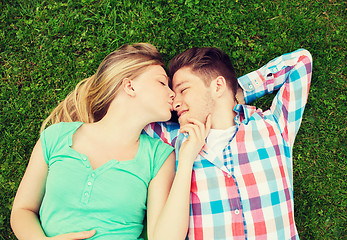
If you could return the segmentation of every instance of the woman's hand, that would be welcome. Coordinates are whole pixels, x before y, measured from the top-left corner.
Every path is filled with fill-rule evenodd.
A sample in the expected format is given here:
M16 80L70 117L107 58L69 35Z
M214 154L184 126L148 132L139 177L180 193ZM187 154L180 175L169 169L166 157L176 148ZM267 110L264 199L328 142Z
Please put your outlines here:
M211 115L207 115L206 123L204 124L196 119L188 118L188 123L181 127L180 132L183 133L188 133L189 135L188 139L181 145L179 153L179 157L180 159L184 159L184 161L188 161L192 164L204 145L206 137L207 137L211 127Z
M188 229L189 223L191 179L192 175L192 168L194 161L204 145L207 136L211 127L211 117L208 116L205 124L193 119L188 119L189 123L181 127L180 132L189 134L188 138L181 146L179 152L179 161L175 175L175 155L171 154L159 171L155 178L151 181L149 186L147 206L148 239L164 239L168 240L185 239Z
M91 231L86 231L80 232L70 233L58 235L54 237L50 237L46 239L49 240L74 240L87 239L91 237L95 234L96 231L94 230L89 230Z

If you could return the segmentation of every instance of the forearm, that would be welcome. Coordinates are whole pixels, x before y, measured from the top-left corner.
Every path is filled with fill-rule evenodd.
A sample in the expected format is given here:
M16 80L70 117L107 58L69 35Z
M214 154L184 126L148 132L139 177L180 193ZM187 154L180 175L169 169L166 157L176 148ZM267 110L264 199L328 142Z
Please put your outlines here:
M156 221L153 233L153 239L185 239L188 229L189 223L190 195L193 164L198 155L202 150L204 146L206 138L211 128L211 115L207 115L205 124L195 119L188 118L188 124L186 124L180 128L180 133L188 133L188 138L181 144L179 152L179 159L175 178L172 183L170 192L166 201L165 205L162 209L159 216Z
M144 133L153 138L158 138L162 140L164 142L174 147L175 147L175 145L176 139L179 133L179 126L177 123L167 122L155 122L157 123L152 123L147 125L143 130L143 134Z
M154 240L161 239L184 239L187 233L189 222L190 191L192 171L192 165L184 163L180 160L179 162L184 164L178 164L177 171L175 178L172 185L171 190L166 203L157 221L154 231L153 238Z
M30 210L22 209L13 209L11 215L11 225L12 229L16 236L19 240L23 239L28 240L42 240L47 238L44 233L38 218L37 214Z
M303 56L310 56L308 51L304 49L300 49L293 52L285 54L272 60L258 70L254 71L243 76L238 79L239 84L242 88L246 104L250 103L258 98L271 93L275 90L277 90L285 83L289 76L291 71L293 71L295 65L301 60Z

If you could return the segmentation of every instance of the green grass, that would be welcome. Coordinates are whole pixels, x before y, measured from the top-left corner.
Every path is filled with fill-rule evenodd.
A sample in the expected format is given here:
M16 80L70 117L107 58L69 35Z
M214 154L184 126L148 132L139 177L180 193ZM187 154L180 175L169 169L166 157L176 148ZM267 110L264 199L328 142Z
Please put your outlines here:
M301 239L346 239L346 194L346 111L346 2L334 0L294 0L290 1L230 0L194 0L90 1L13 0L0 2L0 135L0 239L15 239L9 225L10 210L17 187L24 172L32 149L38 138L40 124L54 106L71 90L77 82L93 73L102 59L109 53L125 43L149 42L157 46L167 62L178 53L192 46L213 46L221 48L231 56L239 76L256 69L275 57L302 47L308 49L313 56L314 63L311 89L301 128L298 134L294 149L294 178L295 218ZM270 95L254 103L259 107L266 107L272 99Z

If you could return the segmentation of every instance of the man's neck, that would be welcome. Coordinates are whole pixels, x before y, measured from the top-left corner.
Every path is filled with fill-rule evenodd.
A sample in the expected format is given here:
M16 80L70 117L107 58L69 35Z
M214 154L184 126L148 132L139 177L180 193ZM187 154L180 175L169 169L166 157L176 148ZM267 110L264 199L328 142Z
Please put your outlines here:
M236 104L236 102L231 103L233 104L224 104L226 105L220 104L215 106L215 110L212 114L212 128L215 129L227 129L235 125L235 120L236 112L233 110Z

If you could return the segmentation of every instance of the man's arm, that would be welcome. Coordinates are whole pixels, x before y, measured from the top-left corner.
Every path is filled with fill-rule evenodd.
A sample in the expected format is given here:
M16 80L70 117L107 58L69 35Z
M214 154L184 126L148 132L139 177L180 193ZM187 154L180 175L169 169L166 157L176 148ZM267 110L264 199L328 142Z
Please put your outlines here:
M238 78L239 86L243 89L244 99L245 103L248 104L261 97L267 94L271 93L275 90L279 89L286 81L286 73L284 69L294 67L300 60L299 58L303 56L307 56L312 66L312 59L311 55L307 50L303 49L299 49L293 52L285 54L272 60L258 70L254 71L243 76ZM307 74L311 74L311 69L309 69L310 73L307 72Z
M178 123L168 122L155 122L157 123L152 123L147 125L142 131L151 137L155 138L159 138L165 142L173 147L175 147L176 142L180 127Z
M300 49L293 52L285 54L274 59L261 68L248 74L243 76L238 79L240 85L243 89L246 103L250 103L256 99L277 90L279 90L271 105L270 110L274 115L277 121L285 139L292 145L296 134L301 123L302 116L308 95L312 71L312 56L306 49Z

